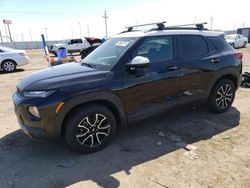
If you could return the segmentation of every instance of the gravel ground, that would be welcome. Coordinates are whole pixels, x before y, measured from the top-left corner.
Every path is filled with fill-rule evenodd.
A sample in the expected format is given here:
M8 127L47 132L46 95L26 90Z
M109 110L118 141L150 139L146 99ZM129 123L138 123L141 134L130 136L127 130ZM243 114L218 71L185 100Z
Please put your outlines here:
M12 98L16 83L29 74L47 66L44 59L42 50L32 50L28 51L31 63L14 73L8 74L0 73L1 82L0 89L0 187L75 187L106 187L110 188L117 187L151 187L155 188L170 187L217 187L221 188L236 187L250 188L250 89L239 88L233 107L227 112L223 114L213 114L208 111L205 106L191 106L168 112L160 116L134 124L119 131L113 142L106 148L99 152L87 155L80 155L69 150L63 140L54 143L29 139L20 129L14 113ZM250 46L245 49L240 49L244 54L244 71L250 71Z

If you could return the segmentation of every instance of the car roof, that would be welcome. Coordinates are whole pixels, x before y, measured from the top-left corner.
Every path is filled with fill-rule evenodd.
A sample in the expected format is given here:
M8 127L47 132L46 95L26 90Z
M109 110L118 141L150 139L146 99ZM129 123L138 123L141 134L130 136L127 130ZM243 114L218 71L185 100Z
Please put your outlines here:
M147 32L141 31L137 31L125 32L118 34L112 38L120 38L135 37L152 36L169 35L194 35L211 36L218 36L223 34L223 32L212 31L206 30L182 30L175 29L177 30L167 30L151 31Z

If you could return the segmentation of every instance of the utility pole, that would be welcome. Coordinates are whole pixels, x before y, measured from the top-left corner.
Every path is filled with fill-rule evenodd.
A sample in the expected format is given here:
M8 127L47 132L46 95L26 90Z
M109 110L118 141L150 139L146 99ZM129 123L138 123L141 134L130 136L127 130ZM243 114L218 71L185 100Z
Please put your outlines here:
M197 18L197 16L196 15L193 22L195 25Z
M15 37L15 41L18 41L18 34L16 32Z
M23 32L21 33L22 43L24 40L24 36Z
M87 29L87 32L89 38L89 25L86 25Z
M8 19L4 19L3 21L5 29L5 33L6 35L10 40L10 42L12 42L12 38L10 30L10 26L8 25L12 24L12 20ZM6 28L6 24L8 29L9 35L9 37L8 37Z
M9 32L10 42L12 42L12 38L9 25L11 24L7 24L8 30Z
M33 38L32 40L32 34L31 29L29 31L30 35L30 39L32 42Z
M135 20L135 25L139 25L139 21L138 18L134 17L131 18ZM135 28L138 29L138 27Z
M72 38L74 38L74 32L72 26L71 29Z
M105 21L105 28L106 34L106 38L108 38L108 33L107 24L107 20L108 18L106 10L105 11L104 16L103 17Z
M211 17L211 30L213 30L213 23L214 19L212 15Z
M4 24L5 32L5 36L7 36L6 38L6 42L8 42L8 37L7 31L6 24Z
M44 28L45 29L46 37L47 42L48 40L48 28Z
M79 25L80 38L82 39L82 35L81 26L80 22L78 23Z
M3 39L2 34L0 29L0 35L1 43L3 43Z

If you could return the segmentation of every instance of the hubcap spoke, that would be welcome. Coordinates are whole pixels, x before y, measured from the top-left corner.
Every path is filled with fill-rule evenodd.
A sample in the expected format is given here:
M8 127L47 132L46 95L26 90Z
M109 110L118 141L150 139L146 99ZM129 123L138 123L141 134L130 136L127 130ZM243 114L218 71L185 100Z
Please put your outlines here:
M97 134L99 135L103 135L108 136L109 132L109 130L107 131L102 130L98 130Z
M98 133L97 133L93 135L96 142L97 141L100 145L102 143L99 138L99 137Z
M101 114L95 114L93 115L84 117L80 123L79 123L77 132L76 137L78 141L81 145L85 145L89 147L96 147L100 145L109 135L110 129L110 124L108 124L107 117Z
M228 84L221 86L217 92L216 103L217 106L222 109L227 108L230 104L232 100L233 95L232 88L229 84Z

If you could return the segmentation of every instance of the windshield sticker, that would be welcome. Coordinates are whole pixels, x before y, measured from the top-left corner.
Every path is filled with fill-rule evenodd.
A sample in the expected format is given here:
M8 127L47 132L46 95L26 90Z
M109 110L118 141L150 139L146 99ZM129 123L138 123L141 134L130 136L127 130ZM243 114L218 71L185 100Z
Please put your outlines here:
M125 47L130 43L127 41L119 41L114 45L117 46Z

